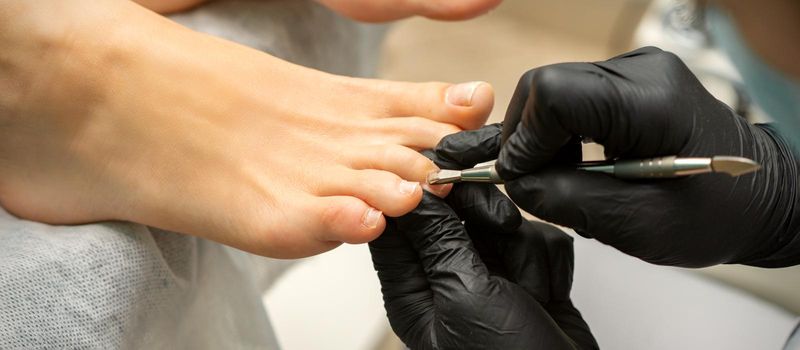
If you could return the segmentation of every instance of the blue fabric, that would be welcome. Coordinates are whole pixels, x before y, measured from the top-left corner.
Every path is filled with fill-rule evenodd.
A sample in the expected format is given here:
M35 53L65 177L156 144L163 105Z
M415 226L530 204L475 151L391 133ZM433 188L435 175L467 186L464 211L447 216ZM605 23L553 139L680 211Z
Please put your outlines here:
M741 75L746 89L760 107L775 121L779 124L778 130L794 142L795 150L800 150L800 83L794 80L787 75L776 70L770 66L748 47L729 16L719 9L711 7L708 12L707 17L710 32L717 45L728 55Z

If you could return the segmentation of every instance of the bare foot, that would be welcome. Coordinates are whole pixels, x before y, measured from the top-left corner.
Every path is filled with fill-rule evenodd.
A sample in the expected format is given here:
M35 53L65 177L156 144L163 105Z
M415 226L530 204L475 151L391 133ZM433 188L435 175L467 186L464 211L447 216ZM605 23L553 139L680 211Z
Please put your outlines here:
M55 224L74 224L113 219L126 220L203 237L262 255L285 258L306 256L329 250L342 242L365 243L381 233L385 224L383 215L397 216L413 210L421 198L420 182L436 166L414 150L431 148L446 134L483 125L492 107L493 93L489 84L406 83L348 78L324 73L284 62L261 52L189 30L129 2L22 2L4 12L15 19L1 31L0 76L0 85L0 125L0 204L12 213L23 218Z
M343 15L359 21L370 22L385 22L415 16L424 16L432 19L445 20L464 20L484 14L498 5L503 0L316 0L321 4ZM133 0L149 9L162 14L184 11L209 1L210 0Z
M385 22L419 15L433 19L442 20L462 20L472 18L483 14L500 4L503 0L317 0L318 2L343 15L358 20L368 22Z

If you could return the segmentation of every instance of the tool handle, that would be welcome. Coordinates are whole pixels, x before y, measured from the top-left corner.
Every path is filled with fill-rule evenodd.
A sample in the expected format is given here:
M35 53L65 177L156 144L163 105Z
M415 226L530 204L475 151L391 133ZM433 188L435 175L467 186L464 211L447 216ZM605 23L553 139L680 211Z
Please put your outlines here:
M489 183L502 184L503 180L499 176L493 163L482 163L475 167L470 169L462 170L461 175L461 182L476 182Z
M678 158L674 156L663 157L637 160L625 160L616 162L614 166L614 175L619 178L633 179L634 178L670 178L705 173L713 171L710 158Z
M674 165L676 156L670 156L668 157L652 158L648 159L628 160L617 161L614 165L614 176L625 179L642 178L667 178L676 176Z

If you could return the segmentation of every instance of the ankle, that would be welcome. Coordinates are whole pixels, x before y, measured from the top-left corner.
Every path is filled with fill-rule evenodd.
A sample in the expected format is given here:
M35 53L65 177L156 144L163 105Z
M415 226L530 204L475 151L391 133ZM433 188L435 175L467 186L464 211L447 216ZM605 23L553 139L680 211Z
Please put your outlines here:
M10 11L13 18L10 22L0 25L0 46L5 47L0 54L0 75L7 79L0 79L0 110L3 118L30 116L63 115L77 107L84 109L93 107L108 89L104 84L107 80L109 69L120 65L126 55L121 45L127 45L125 38L119 38L113 17L119 17L119 9L85 3L33 2L34 5L12 6ZM108 18L99 17L98 12L105 12ZM92 7L83 12L82 6Z

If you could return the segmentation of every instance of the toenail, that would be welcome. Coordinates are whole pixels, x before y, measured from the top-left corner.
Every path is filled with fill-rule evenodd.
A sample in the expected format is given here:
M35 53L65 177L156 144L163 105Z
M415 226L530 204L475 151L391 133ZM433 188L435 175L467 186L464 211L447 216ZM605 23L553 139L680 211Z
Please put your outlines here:
M427 184L423 184L423 189L437 196L437 197L444 198L449 192L453 185L452 184L432 185Z
M365 227L370 228L376 228L379 220L382 215L382 212L373 208L366 209L367 210L362 218L362 223Z
M454 85L451 86L447 89L445 98L446 102L452 105L467 107L472 106L472 100L476 90L483 82L478 81L476 82L471 82Z
M402 180L399 185L399 190L401 194L408 195L413 194L416 190L420 183L416 182L411 182L403 180Z

